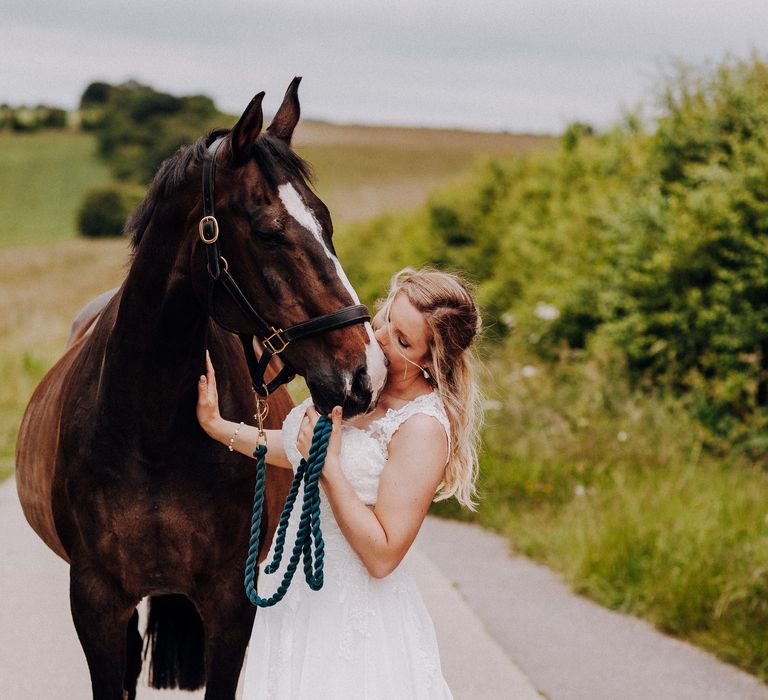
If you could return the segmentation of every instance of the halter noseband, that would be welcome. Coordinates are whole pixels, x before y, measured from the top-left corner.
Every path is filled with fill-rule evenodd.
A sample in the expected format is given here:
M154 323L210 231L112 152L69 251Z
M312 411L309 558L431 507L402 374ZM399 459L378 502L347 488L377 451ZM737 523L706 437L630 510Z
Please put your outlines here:
M205 245L209 277L208 302L209 315L223 328L238 335L242 343L248 365L253 387L259 396L265 397L281 385L290 381L297 373L283 360L283 367L269 384L265 384L264 375L273 356L279 355L291 341L358 323L370 321L370 315L366 306L360 304L348 306L341 309L294 325L286 329L276 328L261 317L243 293L229 272L227 260L220 254L217 242L219 237L219 226L214 214L214 187L217 151L225 137L219 137L208 146L202 170L203 206L203 216L199 223L199 237ZM217 284L221 284L243 314L256 327L256 335L263 347L261 358L257 360L253 347L252 336L228 327L215 314L215 290Z

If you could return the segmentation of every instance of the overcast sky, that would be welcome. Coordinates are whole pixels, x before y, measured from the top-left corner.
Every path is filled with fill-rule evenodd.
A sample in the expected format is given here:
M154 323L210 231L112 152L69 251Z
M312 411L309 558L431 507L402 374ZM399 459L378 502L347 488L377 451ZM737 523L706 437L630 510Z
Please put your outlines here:
M51 103L74 108L85 86L94 79L117 82L132 78L178 94L209 93L225 111L239 112L257 91L266 90L266 112L273 112L292 76L302 75L301 99L304 116L343 122L444 126L556 133L572 120L583 120L604 128L620 117L622 106L634 107L640 100L650 101L662 67L677 58L696 64L721 60L728 52L745 58L754 49L763 57L768 56L768 0L534 0L516 1L398 0L383 2L328 0L226 0L202 3L197 0L14 0L0 0L0 103Z

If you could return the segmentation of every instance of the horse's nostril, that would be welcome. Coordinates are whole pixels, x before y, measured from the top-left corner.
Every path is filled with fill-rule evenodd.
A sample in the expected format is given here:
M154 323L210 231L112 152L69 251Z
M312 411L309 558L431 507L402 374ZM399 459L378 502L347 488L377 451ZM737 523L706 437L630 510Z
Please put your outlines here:
M367 371L367 367L364 363L355 371L351 388L351 393L354 395L359 395L371 391L371 381Z

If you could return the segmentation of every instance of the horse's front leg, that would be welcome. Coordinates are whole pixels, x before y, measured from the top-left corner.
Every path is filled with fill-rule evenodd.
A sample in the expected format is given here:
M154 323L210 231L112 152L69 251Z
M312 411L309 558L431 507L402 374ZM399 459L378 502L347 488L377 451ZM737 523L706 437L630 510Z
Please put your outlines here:
M132 659L130 677L126 678L129 623L134 621L133 617L138 600L132 600L102 573L89 566L79 566L74 558L70 571L70 603L74 624L89 667L94 700L122 700L135 692L136 671L135 664L136 659ZM131 643L133 656L137 651Z
M238 570L224 579L223 575L204 590L200 591L195 601L204 623L206 648L206 685L205 700L234 700L237 685L252 627L255 611L245 595L241 571Z

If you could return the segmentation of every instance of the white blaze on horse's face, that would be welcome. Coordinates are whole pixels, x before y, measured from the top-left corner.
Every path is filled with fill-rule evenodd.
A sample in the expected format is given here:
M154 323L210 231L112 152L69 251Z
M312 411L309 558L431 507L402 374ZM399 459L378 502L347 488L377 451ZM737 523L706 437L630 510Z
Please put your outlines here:
M305 204L296 190L290 182L278 186L278 194L288 214L312 234L322 247L327 256L333 263L339 278L348 291L354 303L359 305L360 301L355 290L349 281L338 259L328 248L323 238L320 224L314 214ZM366 363L368 374L371 380L374 399L377 399L379 394L385 383L387 374L384 353L376 340L370 323L366 322L364 326L369 339L366 349ZM352 377L346 377L347 389L351 388Z

